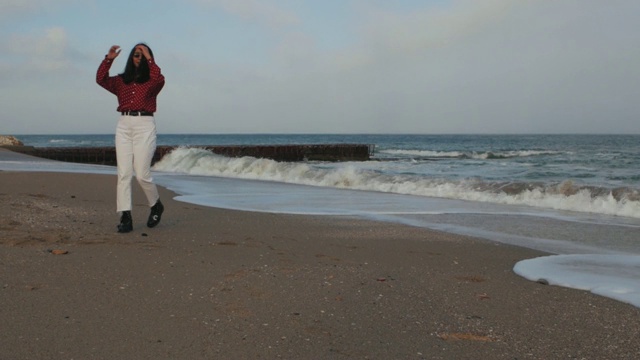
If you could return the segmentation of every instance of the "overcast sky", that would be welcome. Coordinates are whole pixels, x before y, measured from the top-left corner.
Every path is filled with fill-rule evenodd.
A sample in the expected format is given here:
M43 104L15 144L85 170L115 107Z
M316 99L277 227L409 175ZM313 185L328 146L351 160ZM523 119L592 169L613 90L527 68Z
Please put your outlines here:
M94 83L96 69L111 45L121 45L124 51L111 68L111 76L123 71L129 50L140 41L148 43L167 81L159 97L156 117L159 133L626 133L640 134L640 0L179 0L111 1L69 0L0 0L0 134L78 134L113 133L118 116L116 97Z

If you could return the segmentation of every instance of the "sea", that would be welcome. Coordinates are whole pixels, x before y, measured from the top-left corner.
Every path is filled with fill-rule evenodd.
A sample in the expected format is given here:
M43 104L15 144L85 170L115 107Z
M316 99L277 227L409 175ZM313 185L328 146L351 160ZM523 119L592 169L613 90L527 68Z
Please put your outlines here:
M347 216L445 231L543 251L550 255L520 261L514 265L514 272L529 280L589 291L640 307L640 135L448 135L370 134L158 134L158 144L178 147L153 166L154 178L157 183L178 193L177 200L206 206L248 211L299 214L314 216ZM369 161L324 162L320 161L282 162L252 157L229 158L190 146L205 145L275 145L280 144L369 144L373 150ZM115 168L107 166L65 163L16 155L0 157L0 170L106 173L115 175ZM91 147L114 146L114 134L100 135L16 135L25 145L39 147Z

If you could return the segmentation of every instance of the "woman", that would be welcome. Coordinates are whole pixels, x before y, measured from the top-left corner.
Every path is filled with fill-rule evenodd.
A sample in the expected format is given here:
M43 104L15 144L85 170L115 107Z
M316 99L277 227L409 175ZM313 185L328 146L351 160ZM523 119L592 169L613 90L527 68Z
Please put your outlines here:
M131 211L132 210L131 187L133 173L135 170L136 178L146 196L151 210L147 223L147 227L155 227L160 221L164 208L159 199L158 190L152 179L150 168L156 147L156 127L153 115L156 110L156 97L166 83L160 69L155 63L151 49L146 44L140 43L131 50L123 73L116 76L109 76L109 70L114 60L121 52L120 46L115 45L111 47L98 69L96 79L97 83L104 88L117 96L119 105L117 111L121 113L117 126L115 137L118 179L117 184L117 211L122 213L117 232L126 233L133 230Z

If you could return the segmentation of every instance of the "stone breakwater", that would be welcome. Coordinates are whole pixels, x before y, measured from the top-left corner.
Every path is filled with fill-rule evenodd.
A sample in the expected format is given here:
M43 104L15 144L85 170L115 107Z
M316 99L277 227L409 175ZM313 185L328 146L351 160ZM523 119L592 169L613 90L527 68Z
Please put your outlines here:
M369 160L374 150L374 145L362 144L316 144L312 145L264 145L248 146L242 145L220 146L188 146L192 148L202 148L217 154L229 157L242 157L246 156L271 159L277 161L287 161L291 162L304 161L364 161ZM109 165L116 165L115 147L69 147L65 148L51 147L43 148L14 145L6 147L10 150L38 157L68 162ZM158 146L155 153L152 163L159 161L162 157L174 150L178 146Z
M23 143L15 137L14 136L4 135L0 135L0 146L23 146Z

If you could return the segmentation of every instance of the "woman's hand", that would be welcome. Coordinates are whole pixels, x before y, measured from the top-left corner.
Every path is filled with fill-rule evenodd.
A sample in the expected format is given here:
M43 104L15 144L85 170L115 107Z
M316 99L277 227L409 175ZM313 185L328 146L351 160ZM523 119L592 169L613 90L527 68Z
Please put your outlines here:
M119 45L113 45L109 50L107 55L107 59L112 60L116 58L119 54L121 50Z
M141 44L136 46L136 50L139 50L147 60L150 60L152 57L147 46Z

